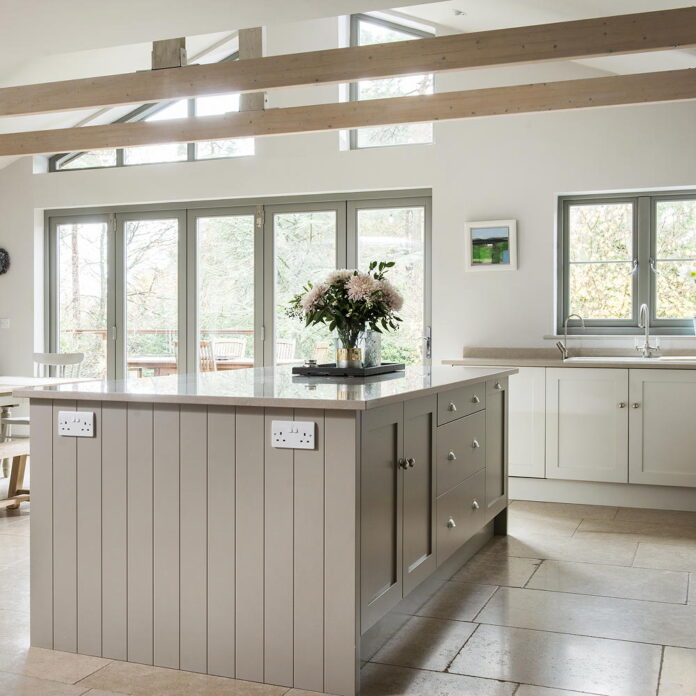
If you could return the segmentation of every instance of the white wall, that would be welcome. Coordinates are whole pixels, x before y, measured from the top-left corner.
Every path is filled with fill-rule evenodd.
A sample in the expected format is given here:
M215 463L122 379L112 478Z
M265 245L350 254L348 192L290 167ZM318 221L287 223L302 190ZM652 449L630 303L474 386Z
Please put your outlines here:
M0 374L29 371L34 322L29 315L34 296L35 215L43 209L225 198L431 187L433 194L433 327L435 360L459 356L463 346L545 346L543 335L553 332L556 196L561 193L627 189L696 186L696 102L687 102L473 119L435 124L435 144L359 151L340 151L337 132L258 139L255 158L158 165L81 172L32 174L31 162L24 159L0 172L0 241L13 255L13 269L0 279L0 317L11 317L11 330L0 330ZM519 268L518 272L466 274L463 270L463 221L516 217L519 237ZM438 90L590 76L598 72L572 63L441 76ZM269 53L305 50L336 45L336 21L323 20L274 30L268 34ZM318 87L270 95L269 106L336 100L338 87Z

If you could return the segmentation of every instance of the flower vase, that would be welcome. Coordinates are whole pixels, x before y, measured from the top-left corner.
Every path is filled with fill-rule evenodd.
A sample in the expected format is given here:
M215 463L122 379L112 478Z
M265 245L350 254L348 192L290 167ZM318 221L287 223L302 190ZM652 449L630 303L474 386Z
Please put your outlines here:
M355 346L349 346L347 347L339 341L339 344L336 349L336 364L338 368L349 369L360 369L363 367L362 352L362 348Z

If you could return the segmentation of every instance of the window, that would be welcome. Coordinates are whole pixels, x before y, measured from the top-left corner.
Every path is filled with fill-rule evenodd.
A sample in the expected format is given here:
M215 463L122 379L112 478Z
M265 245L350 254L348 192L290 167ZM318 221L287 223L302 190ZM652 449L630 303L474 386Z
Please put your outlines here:
M246 156L254 155L254 138L239 138L234 139L194 143L177 143L150 145L95 151L66 153L50 157L49 164L49 171L59 171L196 160ZM157 121L190 117L218 115L239 110L239 94L228 94L180 100L140 106L114 122ZM223 60L236 60L239 54L235 53Z
M638 333L640 305L647 304L650 311L650 324L653 331L664 334L693 334L692 320L696 312L696 192L676 192L666 194L609 195L598 197L565 197L560 200L559 220L560 224L559 240L561 281L559 285L558 331L562 330L564 318L570 314L579 314L593 333Z
M429 143L433 141L433 123L417 123L380 127L368 127L350 131L351 149L410 144ZM374 80L363 80L350 85L350 101L427 94L433 94L433 74L425 74ZM367 15L359 14L351 16L351 46L358 46L401 41L433 36L433 34L393 23Z
M418 364L429 361L430 285L430 196L392 192L387 195L306 197L279 201L216 202L215 207L202 203L85 211L49 213L49 351L86 353L83 375L119 379L300 363L309 358L331 361L334 355L333 337L325 327L306 327L286 314L289 300L308 282L317 280L334 268L355 267L366 269L371 260L394 260L390 279L406 298L399 333L383 337L383 359Z

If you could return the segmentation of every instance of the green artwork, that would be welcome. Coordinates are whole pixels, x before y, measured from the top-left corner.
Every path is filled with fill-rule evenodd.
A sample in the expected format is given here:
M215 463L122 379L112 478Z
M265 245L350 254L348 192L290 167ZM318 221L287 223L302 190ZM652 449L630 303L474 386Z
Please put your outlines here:
M508 227L492 227L490 228L471 228L472 260L472 265L510 265L510 231Z

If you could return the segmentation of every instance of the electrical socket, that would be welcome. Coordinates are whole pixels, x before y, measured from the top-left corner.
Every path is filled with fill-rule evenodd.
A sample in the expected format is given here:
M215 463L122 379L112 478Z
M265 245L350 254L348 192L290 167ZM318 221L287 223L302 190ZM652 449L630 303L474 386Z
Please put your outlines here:
M94 412L78 411L59 411L58 418L58 432L60 436L85 437L94 437Z
M315 436L316 426L315 422L297 421L274 421L272 423L272 428L271 443L274 448L307 449L315 449Z

